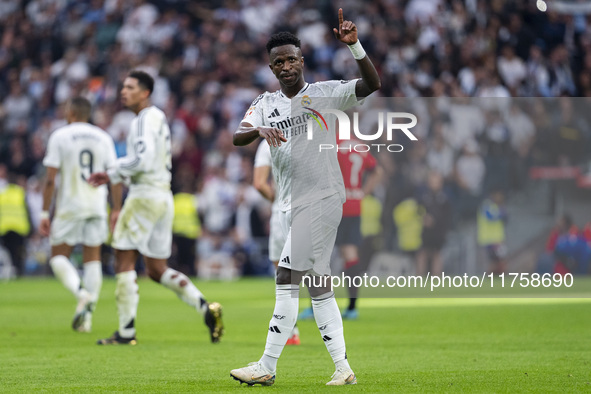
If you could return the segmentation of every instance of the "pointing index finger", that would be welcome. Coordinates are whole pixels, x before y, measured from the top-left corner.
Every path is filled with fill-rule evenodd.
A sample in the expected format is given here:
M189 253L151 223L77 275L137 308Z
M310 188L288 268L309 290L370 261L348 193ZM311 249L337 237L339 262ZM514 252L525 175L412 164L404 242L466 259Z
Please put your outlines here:
M339 8L338 14L339 24L339 28L341 28L343 23L343 12L342 8Z

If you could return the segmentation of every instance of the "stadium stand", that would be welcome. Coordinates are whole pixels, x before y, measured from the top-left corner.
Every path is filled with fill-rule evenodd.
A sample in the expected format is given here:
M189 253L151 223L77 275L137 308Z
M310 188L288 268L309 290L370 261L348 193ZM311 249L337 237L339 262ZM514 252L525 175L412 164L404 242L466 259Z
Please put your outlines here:
M128 69L144 69L157 79L152 101L167 113L173 136L173 192L183 184L196 185L204 209L199 253L208 261L215 255L226 264L229 258L240 271L257 274L268 271L250 256L261 256L260 239L269 210L267 203L249 188L255 145L239 150L232 145L231 136L251 101L263 90L277 90L277 82L269 71L264 45L270 33L290 29L302 39L308 81L356 78L356 68L349 51L332 37L331 28L335 25L336 1L300 1L224 0L201 2L182 0L93 0L84 2L65 0L0 1L0 162L8 168L6 179L0 179L0 188L10 179L27 187L27 201L34 230L28 238L27 265L32 269L44 262L43 243L36 232L41 208L39 183L43 178L42 160L49 134L64 123L63 104L70 96L83 95L94 105L93 122L113 135L119 155L124 154L126 133L133 114L122 109L118 99L119 87ZM589 160L591 114L588 110L575 120L560 119L574 134L554 132L555 118L573 113L571 97L591 97L591 16L579 13L540 12L533 0L378 0L363 2L345 0L339 3L357 24L361 41L375 63L382 80L381 96L413 98L430 97L448 104L418 144L410 145L405 156L378 155L378 159L389 175L378 196L384 205L385 235L389 240L396 232L391 213L400 201L424 187L429 167L443 173L457 225L475 218L476 208L491 188L502 188L509 200L526 186L531 166L578 166ZM559 113L546 112L544 104L535 103L498 111L486 110L473 127L455 124L451 96L469 102L480 97L554 97Z

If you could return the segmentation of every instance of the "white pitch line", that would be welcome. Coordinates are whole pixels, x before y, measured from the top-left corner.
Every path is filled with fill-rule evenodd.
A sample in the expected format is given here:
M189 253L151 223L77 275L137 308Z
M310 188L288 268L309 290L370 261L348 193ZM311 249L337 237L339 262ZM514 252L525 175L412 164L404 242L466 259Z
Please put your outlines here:
M499 305L532 305L575 304L591 304L591 298L580 298L564 297L562 298L360 298L358 301L360 308L370 308L423 307L446 306Z

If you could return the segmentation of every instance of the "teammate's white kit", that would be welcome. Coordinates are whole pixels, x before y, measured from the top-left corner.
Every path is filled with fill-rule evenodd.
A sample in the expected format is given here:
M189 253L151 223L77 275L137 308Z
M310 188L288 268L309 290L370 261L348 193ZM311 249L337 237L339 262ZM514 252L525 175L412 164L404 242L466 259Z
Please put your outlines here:
M87 123L75 122L55 130L49 138L46 155L43 161L44 166L59 169L60 180L57 194L55 215L51 225L50 243L56 245L65 243L72 246L79 243L89 246L97 246L103 243L108 236L107 221L107 186L94 187L88 184L87 180L91 173L103 171L115 165L116 157L114 143L111 137L103 130Z
M327 81L307 84L292 98L287 98L280 90L273 93L266 92L255 99L247 111L243 121L251 124L255 127L265 126L281 129L288 142L282 142L281 147L270 147L272 159L272 170L277 189L276 199L279 205L282 227L288 234L281 256L279 266L300 271L309 271L322 275L330 275L330 256L342 214L342 205L345 200L345 189L335 150L319 152L318 148L320 143L331 143L336 146L335 118L329 117L324 130L316 130L312 140L308 140L306 125L311 110L333 109L346 110L359 102L355 94L356 79L349 81ZM291 242L296 246L292 255Z
M128 195L118 219L113 236L113 247L120 250L137 250L143 255L154 258L165 259L170 256L172 237L172 224L174 216L173 196L170 189L171 173L171 150L170 131L165 114L154 105L144 109L133 119L127 139L127 155L117 160L115 166L107 171L111 182L116 183L122 180L129 180L130 186Z
M280 221L280 212L277 198L276 197L272 204L272 211L270 220L269 243L269 259L274 262L279 260L281 253L286 241L287 234L282 227ZM259 145L256 152L254 166L255 168L260 167L272 167L272 161L270 147L266 140L262 140Z

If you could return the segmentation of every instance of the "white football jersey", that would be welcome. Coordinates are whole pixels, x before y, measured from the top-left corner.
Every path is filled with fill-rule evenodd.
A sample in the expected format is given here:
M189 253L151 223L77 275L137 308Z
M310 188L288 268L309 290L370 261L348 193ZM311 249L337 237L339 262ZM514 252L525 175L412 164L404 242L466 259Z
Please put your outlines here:
M288 140L279 147L270 147L272 159L272 169L277 189L276 199L281 210L285 211L338 193L345 202L345 190L341 173L337 158L336 150L320 152L318 148L321 143L336 145L336 118L330 116L324 131L315 131L313 140L308 140L306 125L310 110L333 109L345 110L360 102L355 95L355 87L358 80L344 81L331 80L307 84L292 98L288 98L279 90L272 93L266 92L257 97L248 109L242 122L246 122L256 127L265 126L281 129Z
M115 166L108 171L111 181L116 183L127 177L130 181L130 191L138 192L143 191L149 192L158 190L163 191L170 191L171 173L171 141L170 131L165 114L158 107L151 106L143 109L132 121L127 139L127 156L117 159Z
M107 216L107 185L96 188L90 185L87 181L91 173L105 171L116 163L116 155L113 139L103 130L87 123L75 122L55 130L51 135L48 142L46 155L43 161L44 166L59 169L60 180L57 195L55 217L66 220L77 219L84 219Z

